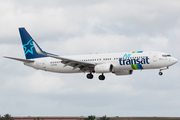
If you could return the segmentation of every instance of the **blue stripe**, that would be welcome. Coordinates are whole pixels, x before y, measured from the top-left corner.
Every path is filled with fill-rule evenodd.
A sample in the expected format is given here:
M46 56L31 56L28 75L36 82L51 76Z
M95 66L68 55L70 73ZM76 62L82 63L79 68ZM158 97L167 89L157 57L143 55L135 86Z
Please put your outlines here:
M143 68L141 64L140 63L139 65L142 70Z
M143 69L142 65L140 64L136 64L137 68L139 69Z
M140 68L139 64L136 64L137 68L140 69Z
M144 51L139 51L136 53L142 53Z

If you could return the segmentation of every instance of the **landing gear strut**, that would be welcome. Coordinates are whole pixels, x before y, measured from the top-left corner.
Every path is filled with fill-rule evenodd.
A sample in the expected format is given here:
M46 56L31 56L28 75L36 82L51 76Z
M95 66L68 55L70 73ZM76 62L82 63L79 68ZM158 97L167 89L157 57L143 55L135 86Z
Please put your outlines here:
M105 80L105 76L103 74L99 76L99 80Z
M164 74L160 71L169 69L168 65L167 67L161 68L160 69L159 74L160 76Z
M94 78L93 77L93 75L94 74L91 73L87 74L87 78L90 79Z

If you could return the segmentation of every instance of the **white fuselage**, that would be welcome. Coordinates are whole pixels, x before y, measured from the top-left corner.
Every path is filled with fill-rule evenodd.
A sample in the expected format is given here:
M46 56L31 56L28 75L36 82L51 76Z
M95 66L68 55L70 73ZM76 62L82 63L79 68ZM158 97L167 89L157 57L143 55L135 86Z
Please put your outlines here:
M17 58L13 57L9 57L3 56L6 58L16 60L22 62L27 66L32 67L38 70L42 70L47 71L59 73L83 73L87 72L89 73L85 76L89 79L93 79L93 73L98 73L102 74L98 76L99 80L105 80L104 72L105 73L112 73L116 75L131 75L133 72L133 70L155 69L160 69L159 74L160 75L164 74L160 71L167 69L172 65L178 62L178 60L170 55L166 53L149 51L139 51L125 52L115 53L93 54L83 55L63 56L59 56L42 50L35 40L29 34L24 27L18 29L20 34L23 47L26 59Z
M174 58L165 53L159 52L143 51L143 53L130 53L126 52L116 53L96 54L81 55L67 56L62 56L64 57L80 61L84 61L94 63L98 64L96 65L102 64L109 63L113 65L113 71L129 70L133 70L152 69L161 69L167 67L167 68L177 62L177 59ZM78 68L74 69L74 68L70 66L65 66L62 62L61 64L61 60L49 57L41 57L43 58L32 59L34 60L33 64L31 61L31 63L25 62L24 64L28 66L32 67L39 70L43 70L52 72L63 73L73 73L86 72L90 72L88 71L81 71L80 68ZM135 64L140 64L140 68L136 66L132 66Z

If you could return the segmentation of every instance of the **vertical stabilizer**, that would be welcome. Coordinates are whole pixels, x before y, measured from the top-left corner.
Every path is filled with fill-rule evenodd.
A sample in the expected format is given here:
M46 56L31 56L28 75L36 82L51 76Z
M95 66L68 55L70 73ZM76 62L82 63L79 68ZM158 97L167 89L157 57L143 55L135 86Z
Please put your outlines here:
M29 34L26 30L25 28L19 28L19 30L20 34L23 47L26 58L27 59L32 59L44 57L48 57L47 56L41 55L36 52L33 44L33 41L38 45L34 40ZM39 46L38 47L41 49Z

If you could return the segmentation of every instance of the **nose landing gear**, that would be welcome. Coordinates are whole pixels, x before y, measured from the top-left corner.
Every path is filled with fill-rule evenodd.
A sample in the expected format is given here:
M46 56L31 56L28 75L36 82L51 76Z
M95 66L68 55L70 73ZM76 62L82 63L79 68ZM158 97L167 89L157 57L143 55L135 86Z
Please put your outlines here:
M168 67L160 68L159 75L162 76L164 74L160 71L165 70L169 69L169 67L167 66Z
M161 76L164 74L160 71L159 74Z

